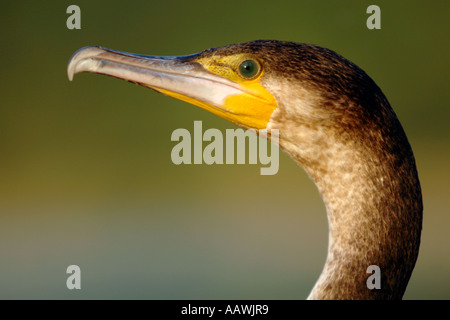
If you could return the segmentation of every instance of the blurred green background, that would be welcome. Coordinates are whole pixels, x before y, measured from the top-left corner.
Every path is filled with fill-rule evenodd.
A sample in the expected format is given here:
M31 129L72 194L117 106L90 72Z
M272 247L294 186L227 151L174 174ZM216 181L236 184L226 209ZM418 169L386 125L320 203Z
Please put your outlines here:
M282 153L279 173L274 176L259 176L260 165L173 165L170 158L172 131L178 128L193 130L193 120L203 120L203 128L236 128L232 124L194 106L110 77L88 74L77 75L72 83L68 81L66 71L69 58L79 48L88 45L100 45L120 50L145 54L176 55L195 53L207 48L257 39L276 39L312 43L333 49L362 67L381 87L399 116L415 152L424 198L424 223L420 256L406 293L405 299L450 299L449 208L450 153L449 62L449 1L241 1L52 1L5 1L0 12L1 68L0 109L0 299L305 299L321 272L326 256L328 231L326 213L318 192L303 170ZM366 29L366 9L371 3L381 6L382 30ZM80 265L82 275L81 290L66 289L66 267L72 264ZM66 8L72 4L80 5L82 30L68 30Z

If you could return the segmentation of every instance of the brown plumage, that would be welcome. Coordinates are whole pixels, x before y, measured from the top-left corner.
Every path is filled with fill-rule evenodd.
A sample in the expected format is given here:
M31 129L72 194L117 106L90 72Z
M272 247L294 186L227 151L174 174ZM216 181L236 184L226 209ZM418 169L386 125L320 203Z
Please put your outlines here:
M398 299L402 298L416 261L418 254L422 221L422 204L421 191L413 153L400 122L380 89L366 73L348 60L333 52L316 46L286 42L260 41L227 48L223 51L247 50L262 58L267 71L261 81L276 98L278 106L267 127L280 130L280 146L303 167L317 185L326 204L330 227L329 253L324 270L310 297L316 299ZM365 272L369 265L378 265L381 271L381 290L367 290L366 281L369 275Z
M326 205L329 223L329 244L327 260L324 269L309 298L314 299L402 299L418 255L422 222L422 202L421 191L413 153L401 125L384 94L369 76L357 66L333 51L312 45L278 41L253 41L204 51L198 54L176 58L177 64L192 64L192 69L201 69L201 77L206 71L197 61L246 53L258 60L265 71L258 82L275 98L277 106L267 123L267 129L279 129L279 146L302 166L316 184ZM366 271L370 265L378 265L381 271L381 289L367 289L366 280L370 275ZM112 73L89 66L79 70L108 74ZM69 65L69 74L77 73L75 61ZM134 81L153 88L157 85ZM134 82L133 78L118 76ZM244 127L248 125L235 122Z

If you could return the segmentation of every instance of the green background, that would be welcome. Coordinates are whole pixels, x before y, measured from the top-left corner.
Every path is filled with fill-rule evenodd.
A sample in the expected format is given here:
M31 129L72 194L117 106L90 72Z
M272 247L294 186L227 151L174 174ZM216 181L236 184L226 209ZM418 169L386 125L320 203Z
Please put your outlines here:
M171 132L180 127L193 132L193 120L203 120L203 128L236 128L232 124L201 109L132 84L99 75L79 74L69 83L66 72L68 60L78 48L88 45L100 45L123 51L159 55L184 55L227 44L259 39L273 39L312 43L333 49L362 67L381 87L399 116L415 152L424 198L424 219L422 244L418 262L405 295L406 299L450 299L449 211L450 206L449 45L449 1L239 1L15 1L4 2L0 11L0 69L0 298L52 299L305 299L320 274L326 257L328 229L325 208L315 186L299 166L280 152L280 171L274 176L259 176L260 165L174 165L171 161ZM366 8L373 3L381 7L381 30L368 30ZM81 267L81 290L68 290L66 269L71 263ZM68 30L66 9L72 3L81 7L81 30Z

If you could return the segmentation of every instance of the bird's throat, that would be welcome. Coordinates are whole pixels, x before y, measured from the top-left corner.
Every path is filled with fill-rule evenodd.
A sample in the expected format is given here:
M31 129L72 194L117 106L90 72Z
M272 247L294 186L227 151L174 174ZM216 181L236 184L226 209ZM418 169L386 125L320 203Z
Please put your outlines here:
M330 129L303 126L283 118L283 125L280 129L280 146L303 167L317 186L326 206L329 225L329 240L327 260L322 273L308 299L401 299L403 295L417 259L422 219L421 193L413 155L408 142L385 138L381 139L368 135L363 138L351 137L354 133L334 132ZM369 266L376 266L380 268L381 289L372 288L367 285L367 280L371 275ZM392 148L392 144L398 148L403 150Z

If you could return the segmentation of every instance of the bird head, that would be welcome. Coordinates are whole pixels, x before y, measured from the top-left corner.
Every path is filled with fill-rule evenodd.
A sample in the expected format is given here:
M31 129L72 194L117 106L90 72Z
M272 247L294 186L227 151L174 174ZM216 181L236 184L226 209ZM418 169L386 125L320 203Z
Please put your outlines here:
M68 76L71 81L75 73L86 72L103 74L133 82L200 107L209 111L244 128L253 129L279 129L280 145L294 151L290 152L293 157L304 165L318 156L318 148L325 143L330 144L336 143L334 139L345 139L345 133L358 134L370 132L371 126L386 128L386 117L393 114L381 91L365 72L349 61L331 50L312 45L281 41L267 40L260 40L209 49L196 54L181 56L153 56L129 53L100 47L86 47L79 50L72 56L68 66ZM367 139L353 136L353 141L362 141Z

